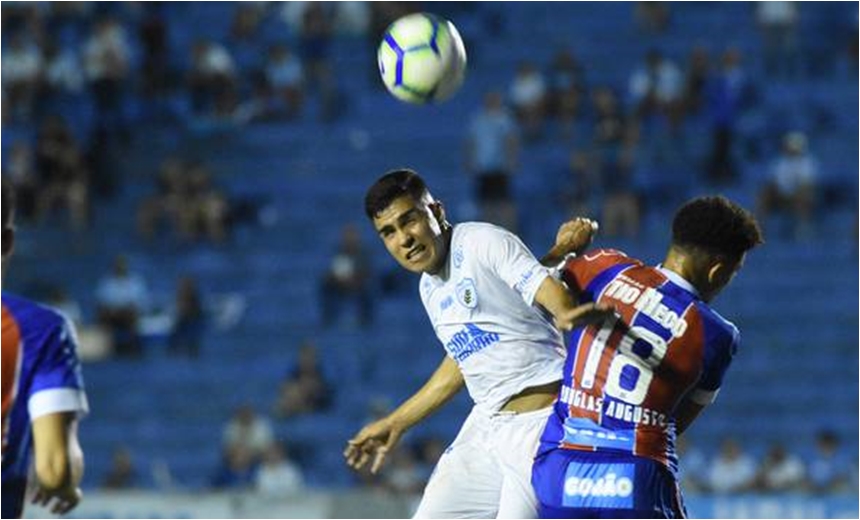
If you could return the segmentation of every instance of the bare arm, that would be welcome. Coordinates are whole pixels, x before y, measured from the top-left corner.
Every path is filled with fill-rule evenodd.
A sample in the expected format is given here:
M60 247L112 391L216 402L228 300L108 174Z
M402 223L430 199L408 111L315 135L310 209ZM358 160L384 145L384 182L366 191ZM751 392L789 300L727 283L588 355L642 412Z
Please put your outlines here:
M571 292L560 282L548 275L539 287L535 296L535 301L549 311L554 317L558 328L563 331L568 331L576 327L601 322L614 314L614 309L604 304L589 303L581 305L577 305Z
M368 425L349 441L344 454L349 465L355 469L360 469L372 458L371 472L376 473L381 466L387 454L396 444L405 431L424 419L440 408L462 389L465 383L459 368L454 361L446 356L429 380L412 396L386 417Z
M84 463L83 454L77 438L77 421L75 413L65 412L44 415L35 419L32 426L35 460L35 470L39 488L32 502L47 506L54 499L53 514L64 514L77 506L82 496L79 487L83 474Z
M698 404L686 398L679 406L675 414L676 426L676 431L679 436L685 431L704 409L704 406Z

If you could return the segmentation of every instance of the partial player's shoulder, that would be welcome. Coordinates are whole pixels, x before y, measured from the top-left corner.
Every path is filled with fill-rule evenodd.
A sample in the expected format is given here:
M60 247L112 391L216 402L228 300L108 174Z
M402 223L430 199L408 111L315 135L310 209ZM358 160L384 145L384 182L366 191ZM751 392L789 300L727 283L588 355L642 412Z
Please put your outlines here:
M473 246L478 245L476 241L497 239L507 236L514 236L511 232L499 226L490 223L480 222L466 222L455 225L453 241L462 243L468 246Z
M64 315L54 308L33 301L22 297L4 292L2 296L2 303L4 308L22 331L33 329L37 329L43 331L66 327L68 320Z
M624 252L619 250L608 248L598 248L583 253L579 258L585 262L606 264L608 265L622 263L627 263L640 265L644 265L640 260L630 257Z
M729 346L736 350L740 340L740 331L736 325L724 317L706 303L698 301L696 305L697 309L705 327L706 341L710 344L719 344Z

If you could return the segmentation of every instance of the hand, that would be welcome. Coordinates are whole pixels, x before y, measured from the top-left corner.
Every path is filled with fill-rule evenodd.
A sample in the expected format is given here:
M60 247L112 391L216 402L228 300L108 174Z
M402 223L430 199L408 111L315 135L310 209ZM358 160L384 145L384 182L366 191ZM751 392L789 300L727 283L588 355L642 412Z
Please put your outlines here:
M53 499L53 506L51 509L52 514L63 515L75 508L82 499L82 492L80 488L67 486L53 490L49 490L42 487L38 487L31 501L34 504L47 508Z
M348 441L344 454L348 464L355 470L359 470L372 458L371 473L376 474L383 463L387 454L396 444L406 429L388 416L364 427L355 437Z
M562 224L557 232L556 241L554 248L563 253L562 256L572 252L578 254L584 251L591 243L599 228L597 221L582 217L577 217Z
M602 303L598 304L594 303L588 303L573 308L566 312L556 317L556 327L563 331L569 331L577 327L601 323L605 320L615 315L615 310L612 306Z

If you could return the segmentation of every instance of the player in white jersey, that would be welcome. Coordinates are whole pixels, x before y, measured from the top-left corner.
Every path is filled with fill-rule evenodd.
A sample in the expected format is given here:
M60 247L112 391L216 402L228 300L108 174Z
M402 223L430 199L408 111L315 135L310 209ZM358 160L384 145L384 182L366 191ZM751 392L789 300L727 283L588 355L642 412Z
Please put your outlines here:
M367 191L365 210L390 254L407 270L421 274L420 295L436 334L447 352L444 360L422 388L386 417L367 426L350 440L344 453L350 465L357 469L372 461L371 471L375 473L403 433L442 406L465 385L475 405L456 438L440 459L415 514L420 518L527 518L536 516L536 501L530 481L532 463L540 435L558 391L565 356L561 335L538 305L551 313L557 327L566 331L575 326L602 321L612 310L594 305L577 306L568 292L511 232L487 223L465 223L452 226L446 220L442 204L432 198L423 180L412 170L397 170L384 175Z

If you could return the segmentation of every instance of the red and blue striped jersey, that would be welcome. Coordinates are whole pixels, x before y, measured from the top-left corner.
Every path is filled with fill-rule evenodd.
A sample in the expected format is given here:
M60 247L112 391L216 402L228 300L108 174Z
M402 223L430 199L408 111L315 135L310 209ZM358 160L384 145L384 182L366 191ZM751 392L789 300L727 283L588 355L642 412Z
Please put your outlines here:
M574 329L567 339L568 356L565 365L563 386L552 417L541 440L541 452L555 448L576 450L624 452L658 461L673 472L677 472L674 412L683 400L690 399L701 405L711 404L716 395L740 340L737 328L719 315L700 299L694 287L677 274L664 268L648 266L617 251L600 248L571 260L563 268L562 277L571 288L580 294L580 300L612 304L617 310L617 317L602 324Z
M72 325L56 311L21 298L4 293L2 299L2 518L20 517L23 509L24 497L32 459L32 421L47 414L63 412L87 413L88 409L80 365L76 352L76 340Z

